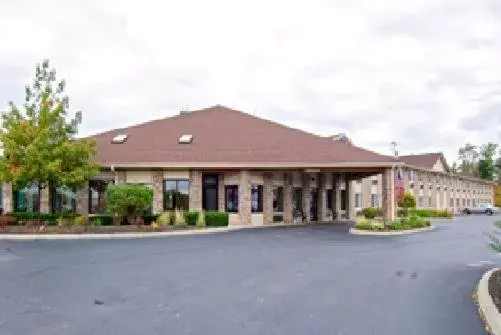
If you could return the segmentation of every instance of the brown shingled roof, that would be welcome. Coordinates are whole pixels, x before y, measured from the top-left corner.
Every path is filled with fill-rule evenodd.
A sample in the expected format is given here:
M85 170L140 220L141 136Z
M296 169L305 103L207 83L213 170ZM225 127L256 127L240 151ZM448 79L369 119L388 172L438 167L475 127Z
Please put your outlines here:
M157 163L161 166L195 163L219 164L223 166L227 163L258 165L259 164L292 164L311 163L320 165L342 163L379 163L374 165L386 166L394 162L392 157L381 155L349 144L301 131L222 106L215 106L204 109L190 112L121 129L114 130L91 136L97 143L97 161L103 165L121 165L145 163L149 166ZM119 134L127 134L129 138L122 144L111 144L112 138ZM184 134L193 135L193 142L189 144L179 144L177 139Z
M440 151L436 153L429 153L419 154L400 156L399 160L404 162L405 164L423 168L428 169L432 169L438 160L441 160L443 164L447 167L447 163L444 156Z

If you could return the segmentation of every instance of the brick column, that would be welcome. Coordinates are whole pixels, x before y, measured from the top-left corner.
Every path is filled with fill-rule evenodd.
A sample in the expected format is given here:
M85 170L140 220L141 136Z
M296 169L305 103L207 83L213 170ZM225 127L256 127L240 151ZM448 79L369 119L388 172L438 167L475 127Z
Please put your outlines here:
M221 212L225 212L225 194L224 173L219 173L218 178L218 210Z
M7 182L2 184L3 207L3 213L9 213L14 211L13 193L12 184Z
M190 170L189 177L189 207L190 211L198 211L202 210L202 175L201 171L197 170Z
M163 191L163 171L153 171L152 173L153 191L153 205L152 207L153 213L157 214L162 213L164 208L163 207L164 196Z
M326 207L327 196L326 191L327 193L327 177L326 173L322 172L318 174L318 196L317 213L318 221L327 221L327 209L326 211L327 205Z
M389 223L395 220L395 207L394 184L394 170L390 168L384 171L382 177L382 188L383 186L382 195L382 203L383 219L385 223Z
M50 187L48 186L41 190L40 209L40 213L50 213L51 208L50 203Z
M304 217L307 222L310 221L310 183L311 185L309 174L304 172L302 172L302 209Z
M82 188L78 189L76 195L76 213L84 216L88 216L89 212L89 182L87 181Z
M346 219L350 220L354 220L356 216L355 201L354 202L355 193L353 189L353 181L350 180L350 177L347 173L345 176L345 186L346 208Z
M287 172L286 174L285 172L284 185L284 198L283 219L285 224L291 224L293 221L293 174L289 172Z
M263 175L263 224L273 224L273 188L274 190L273 181L273 173L269 172L265 172Z
M240 178L238 192L239 203L238 206L240 222L241 225L251 225L251 191L250 176L249 171L243 169L240 173Z

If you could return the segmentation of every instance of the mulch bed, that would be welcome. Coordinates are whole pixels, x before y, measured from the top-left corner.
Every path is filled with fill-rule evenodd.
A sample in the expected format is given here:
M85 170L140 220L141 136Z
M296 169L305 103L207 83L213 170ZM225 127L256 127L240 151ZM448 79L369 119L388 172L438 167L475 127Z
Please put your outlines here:
M0 228L0 234L81 234L85 233L98 234L121 233L156 232L174 231L187 230L200 229L200 227L190 226L181 226L179 227L175 226L159 227L155 229L148 225L138 227L134 225L122 225L120 226L104 226L98 227L92 226L86 227L70 227L72 228L55 226L34 227L20 226L9 226Z
M500 313L501 313L501 270L498 270L491 275L488 285L489 293L491 296L495 305Z

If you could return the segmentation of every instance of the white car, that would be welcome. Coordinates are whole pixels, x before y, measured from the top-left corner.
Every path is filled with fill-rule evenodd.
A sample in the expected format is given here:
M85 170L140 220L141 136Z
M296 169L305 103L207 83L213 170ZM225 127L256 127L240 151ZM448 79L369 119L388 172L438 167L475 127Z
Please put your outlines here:
M479 205L464 208L463 211L464 214L482 214L493 215L493 214L498 212L498 209L490 204L477 204Z

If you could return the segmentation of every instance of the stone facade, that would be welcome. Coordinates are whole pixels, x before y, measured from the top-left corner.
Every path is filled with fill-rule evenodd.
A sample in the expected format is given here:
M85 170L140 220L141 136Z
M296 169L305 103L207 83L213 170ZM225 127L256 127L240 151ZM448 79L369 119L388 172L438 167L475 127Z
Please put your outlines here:
M317 178L318 182L318 195L317 216L319 221L326 221L327 219L327 184L327 174L325 173L319 173Z
M293 203L292 205L293 199L293 174L289 172L285 174L284 187L284 206L283 219L285 224L291 224L293 221Z
M190 170L189 175L189 209L192 211L200 211L202 208L202 172L198 170Z
M218 176L218 209L220 212L224 212L225 210L225 190L224 177L224 173L220 173Z
M302 208L303 214L305 217L306 221L310 221L310 192L311 184L310 177L307 173L303 173L302 176Z
M382 183L383 191L382 202L383 220L387 223L393 221L395 218L395 208L394 185L394 169L387 169L382 175Z
M251 184L250 173L246 170L242 170L240 173L238 193L238 197L239 201L238 206L238 212L241 225L250 225L252 221L251 210Z
M13 197L13 193L12 184L10 183L3 183L2 185L3 205L3 212L6 213L13 212L14 208Z
M76 212L81 215L86 216L89 214L89 184L87 181L84 186L81 189L77 190L76 199Z
M160 171L154 171L152 172L153 194L153 203L152 207L153 213L158 214L163 212L163 171L159 170Z
M263 224L273 224L273 196L274 196L273 192L274 188L273 181L273 172L265 172L263 175Z
M50 213L51 210L50 191L49 187L46 187L41 190L40 201L40 212L43 213Z

